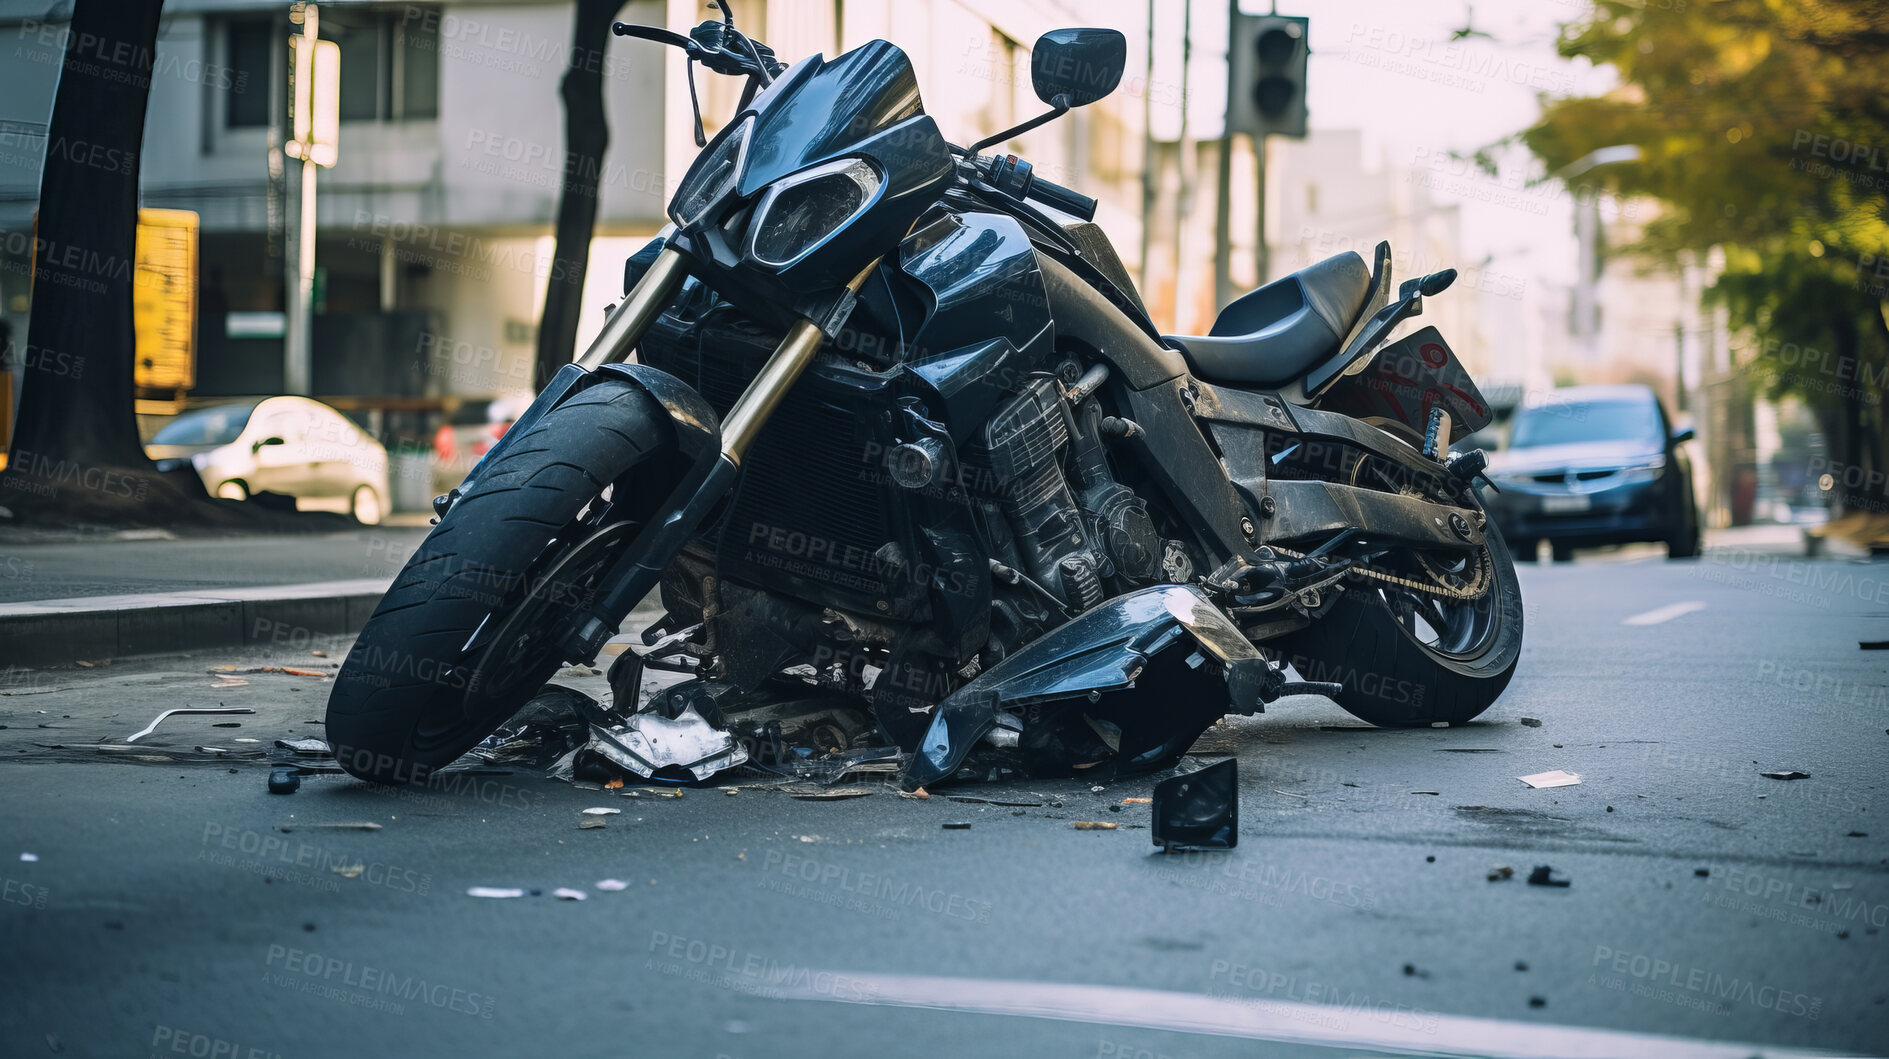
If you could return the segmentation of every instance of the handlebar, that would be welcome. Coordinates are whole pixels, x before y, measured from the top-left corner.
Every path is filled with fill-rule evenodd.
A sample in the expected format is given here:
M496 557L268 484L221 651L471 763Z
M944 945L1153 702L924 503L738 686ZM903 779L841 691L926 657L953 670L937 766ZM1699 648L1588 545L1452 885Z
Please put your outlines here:
M972 163L978 175L994 189L1014 199L1028 199L1091 222L1097 207L1097 200L1070 189L1036 176L1030 163L1014 155L1005 154L975 159Z
M1093 221L1098 204L1096 199L1038 177L1033 180L1027 192L1028 196L1059 210L1076 216L1085 221Z

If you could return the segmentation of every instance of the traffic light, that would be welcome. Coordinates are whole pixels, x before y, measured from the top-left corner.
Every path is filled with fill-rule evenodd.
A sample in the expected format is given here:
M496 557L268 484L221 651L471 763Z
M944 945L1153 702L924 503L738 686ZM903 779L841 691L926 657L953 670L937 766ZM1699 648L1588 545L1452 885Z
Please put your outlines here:
M1231 32L1228 128L1256 136L1275 135L1304 138L1307 124L1306 77L1309 46L1307 17L1240 14Z

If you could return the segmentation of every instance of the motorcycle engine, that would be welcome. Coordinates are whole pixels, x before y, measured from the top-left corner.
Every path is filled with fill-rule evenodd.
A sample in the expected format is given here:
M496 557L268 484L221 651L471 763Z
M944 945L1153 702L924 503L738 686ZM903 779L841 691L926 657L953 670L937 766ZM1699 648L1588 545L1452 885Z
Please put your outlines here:
M1100 409L1090 400L1072 408L1053 378L1039 376L992 416L965 457L975 493L985 505L1000 509L1011 535L1006 559L1073 610L1085 610L1106 598L1105 581L1118 580L1132 586L1152 582L1160 576L1164 544L1139 496L1111 476L1100 440Z

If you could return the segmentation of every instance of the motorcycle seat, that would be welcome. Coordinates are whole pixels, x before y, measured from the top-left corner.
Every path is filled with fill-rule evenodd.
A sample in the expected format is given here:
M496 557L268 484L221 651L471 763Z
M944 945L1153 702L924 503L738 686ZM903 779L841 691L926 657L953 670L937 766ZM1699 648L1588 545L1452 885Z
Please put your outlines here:
M1303 376L1320 361L1336 352L1367 303L1371 277L1361 256L1349 250L1269 283L1227 304L1206 336L1165 335L1163 340L1181 352L1195 375L1210 382L1263 386L1280 386Z

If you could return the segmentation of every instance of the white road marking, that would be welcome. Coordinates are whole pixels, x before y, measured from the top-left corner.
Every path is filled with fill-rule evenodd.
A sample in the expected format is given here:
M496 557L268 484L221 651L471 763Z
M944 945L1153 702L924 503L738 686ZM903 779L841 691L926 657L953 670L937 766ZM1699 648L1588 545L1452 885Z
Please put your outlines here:
M1424 1054L1467 1054L1514 1059L1624 1059L1679 1057L1734 1059L1830 1056L1834 1053L1611 1030L1450 1015L1402 1008L1389 1018L1382 1010L1238 996L1223 997L1134 987L822 971L767 991L778 998L1026 1017L1328 1047Z
M1669 605L1629 617L1623 620L1622 624L1632 626L1643 626L1663 623L1691 613L1705 609L1707 605L1699 601L1687 601Z

